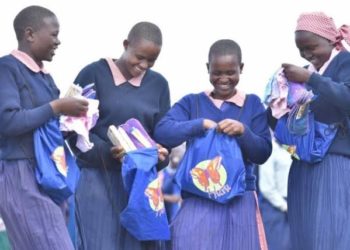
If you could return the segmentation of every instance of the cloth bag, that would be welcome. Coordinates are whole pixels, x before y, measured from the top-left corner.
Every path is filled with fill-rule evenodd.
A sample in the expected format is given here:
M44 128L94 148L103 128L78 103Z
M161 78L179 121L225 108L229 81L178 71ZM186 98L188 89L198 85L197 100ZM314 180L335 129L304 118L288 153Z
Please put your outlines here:
M287 116L284 116L278 120L274 132L275 137L280 144L287 149L287 150L294 158L310 163L316 163L321 161L324 157L337 133L337 127L333 125L330 125L319 122L314 119L314 114L311 112L309 112L307 121L308 133L302 135L296 134L291 133L288 127L288 120Z
M35 170L36 179L41 188L58 204L60 204L74 193L79 179L80 172L74 158L66 144L59 128L59 119L51 119L42 126L36 129L34 133L34 141L35 157L37 162L37 166Z
M204 136L193 139L189 144L180 164L179 164L176 176L176 181L181 188L183 190L202 197L213 200L220 203L226 203L236 196L242 195L245 191L246 186L245 179L246 174L245 165L240 148L235 138L222 133L218 133L215 129L209 129Z
M158 161L158 152L156 147L152 147L150 148L143 148L127 152L123 159L122 170L122 176L124 188L129 194L129 198L127 206L120 214L120 219L121 223L127 230L127 231L137 239L141 241L150 240L170 240L170 232L167 218L164 206L163 196L161 190L161 184L157 174L156 165Z

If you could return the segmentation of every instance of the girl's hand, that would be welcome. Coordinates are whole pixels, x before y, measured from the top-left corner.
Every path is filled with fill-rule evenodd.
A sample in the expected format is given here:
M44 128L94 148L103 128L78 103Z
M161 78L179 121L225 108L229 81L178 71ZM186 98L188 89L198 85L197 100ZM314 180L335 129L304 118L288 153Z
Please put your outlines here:
M283 63L282 66L284 69L283 71L286 77L289 81L300 83L306 83L309 79L312 73L306 69L302 67L296 66L291 64Z
M217 125L217 123L209 119L204 119L203 122L203 128L206 130L213 128L215 128Z
M122 162L122 160L125 154L125 150L120 146L113 146L110 150L112 157L117 160L121 162Z
M158 152L158 160L162 162L163 161L166 159L169 154L168 150L159 144L157 144Z
M50 104L55 114L62 114L70 116L74 116L77 117L85 115L88 109L88 102L87 100L83 98L69 97L64 97L50 102Z
M236 120L230 119L224 119L218 123L217 130L219 132L221 132L232 136L235 135L241 135L243 134L245 129L243 124L240 122Z

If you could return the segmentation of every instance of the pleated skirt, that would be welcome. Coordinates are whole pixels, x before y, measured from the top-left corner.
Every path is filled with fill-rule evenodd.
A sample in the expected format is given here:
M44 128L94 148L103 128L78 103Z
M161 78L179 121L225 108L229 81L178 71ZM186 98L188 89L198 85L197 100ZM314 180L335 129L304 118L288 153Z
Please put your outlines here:
M292 249L297 250L346 250L350 249L350 158L338 155L328 154L322 162L314 165L310 165L299 161L294 161L290 171L288 187L288 210L291 233Z
M171 225L171 236L172 240L168 242L166 248L174 250L252 250L265 249L266 242L264 232L259 230L258 226L262 226L261 222L257 221L257 203L255 193L250 191L241 196L234 199L228 204L221 204L202 198L194 196L184 199L180 209Z
M106 170L94 168L82 168L79 182L75 196L75 209L77 232L76 236L77 244L76 249L81 250L154 250L159 249L161 243L154 241L139 241L132 236L128 232L120 223L120 214L127 205L128 196L123 187L122 183L122 179L120 171L112 170Z
M39 188L35 179L34 160L12 160L4 161L0 161L0 213L5 223L7 232L12 250L70 250L74 248L68 233L62 209L57 205L44 193Z

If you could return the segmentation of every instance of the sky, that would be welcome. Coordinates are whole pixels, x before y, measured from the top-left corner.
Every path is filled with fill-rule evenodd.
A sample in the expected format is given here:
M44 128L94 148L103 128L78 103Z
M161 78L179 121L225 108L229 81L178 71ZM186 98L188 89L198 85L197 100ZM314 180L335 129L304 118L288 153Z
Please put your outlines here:
M6 55L18 47L12 25L14 17L22 9L30 5L40 5L53 11L57 16L60 23L60 32L59 37L61 43L52 62L46 62L45 67L52 75L63 94L74 80L79 71L89 63L106 57L119 58L124 50L122 44L132 26L139 21L149 21L158 25L163 32L163 44L161 52L153 69L163 75L169 82L172 104L188 93L197 93L211 88L206 67L209 48L217 39L232 39L239 43L242 49L242 56L244 67L238 87L246 93L254 93L263 98L265 86L271 75L285 62L302 66L308 63L300 57L294 42L294 31L299 13L313 11L322 11L333 17L338 27L344 24L350 24L350 17L345 0L237 0L178 0L174 1L160 0L108 0L90 1L74 0L70 1L48 0L14 0L8 2L0 8L0 56Z

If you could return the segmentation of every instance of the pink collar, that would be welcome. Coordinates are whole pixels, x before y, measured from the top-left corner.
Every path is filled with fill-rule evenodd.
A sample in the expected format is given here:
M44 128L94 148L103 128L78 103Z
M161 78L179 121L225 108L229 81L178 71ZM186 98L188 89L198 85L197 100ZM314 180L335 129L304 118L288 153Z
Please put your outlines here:
M43 67L43 66L41 67L27 54L26 53L19 50L13 50L11 53L12 57L13 56L21 62L32 71L36 73L42 72L46 74L48 74L48 73Z
M308 67L308 70L312 72L317 72L322 75L324 73L328 66L331 62L335 56L337 56L340 51L335 48L334 48L331 53L331 56L330 57L319 70L318 72L315 67L311 63Z
M105 59L107 62L112 73L113 79L116 86L118 86L126 82L128 82L132 85L136 87L140 87L142 79L143 79L144 73L139 76L131 78L130 80L126 80L125 78L118 67L114 62L112 58L105 58Z
M246 96L246 95L243 91L237 90L236 94L230 98L226 100L221 100L212 98L210 94L213 91L205 91L205 93L210 99L214 104L216 107L220 108L224 101L227 102L233 103L240 107L243 107Z

